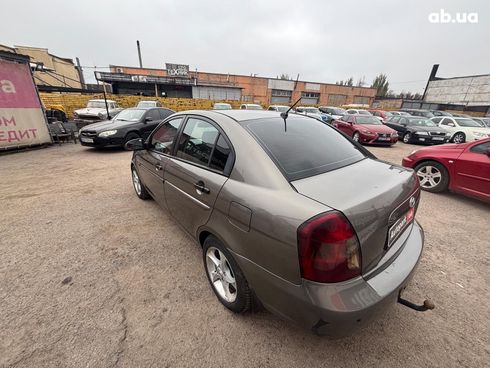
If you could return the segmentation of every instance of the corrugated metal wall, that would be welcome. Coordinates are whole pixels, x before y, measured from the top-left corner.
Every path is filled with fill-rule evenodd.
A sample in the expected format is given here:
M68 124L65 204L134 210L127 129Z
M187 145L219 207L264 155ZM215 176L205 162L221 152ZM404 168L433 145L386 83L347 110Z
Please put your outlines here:
M198 99L223 100L241 100L241 89L236 88L207 87L209 86L192 86L192 97Z

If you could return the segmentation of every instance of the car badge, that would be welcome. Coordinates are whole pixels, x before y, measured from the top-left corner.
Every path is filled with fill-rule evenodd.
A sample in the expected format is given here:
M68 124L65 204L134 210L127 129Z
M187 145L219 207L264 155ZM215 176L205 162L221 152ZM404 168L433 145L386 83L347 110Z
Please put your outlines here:
M412 208L415 207L416 201L415 197L411 197L409 201L409 205L411 209Z

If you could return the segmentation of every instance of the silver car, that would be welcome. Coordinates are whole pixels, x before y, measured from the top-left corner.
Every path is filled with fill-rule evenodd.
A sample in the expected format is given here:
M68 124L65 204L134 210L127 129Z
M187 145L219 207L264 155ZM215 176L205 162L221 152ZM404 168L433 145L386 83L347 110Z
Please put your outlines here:
M238 314L249 310L255 301L260 301L269 311L321 334L340 336L348 334L401 298L400 294L409 282L420 259L424 241L423 231L414 218L418 206L420 191L418 179L412 170L378 161L373 155L334 128L308 116L277 114L265 111L230 110L226 111L187 111L174 114L156 128L147 140L136 139L127 143L126 148L134 151L131 166L133 185L139 199L152 198L165 208L202 247L204 268L212 289L221 303Z

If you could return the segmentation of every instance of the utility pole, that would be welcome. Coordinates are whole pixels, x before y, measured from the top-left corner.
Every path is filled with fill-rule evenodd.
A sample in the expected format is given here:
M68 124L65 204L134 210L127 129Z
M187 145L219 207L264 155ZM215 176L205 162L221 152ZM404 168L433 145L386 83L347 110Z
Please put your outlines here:
M139 40L137 40L137 47L139 62L139 67L142 68L143 68L141 53L140 44Z
M83 71L81 66L80 61L78 57L76 57L76 62L77 66L76 67L79 77L82 89L86 89L86 86L84 78Z
M106 96L106 92L104 83L102 80L103 86L103 93L104 99L107 115L107 119L110 120L111 118L110 113L109 115L109 110ZM100 78L100 73L96 71L94 71L95 78L96 78L97 82L97 84Z

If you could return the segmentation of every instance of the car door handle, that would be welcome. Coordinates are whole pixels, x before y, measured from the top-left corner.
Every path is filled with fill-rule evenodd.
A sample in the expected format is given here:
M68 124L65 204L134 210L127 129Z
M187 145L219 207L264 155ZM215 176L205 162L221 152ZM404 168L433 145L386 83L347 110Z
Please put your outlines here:
M194 184L195 189L203 193L208 194L210 193L210 189L206 187L205 188L205 183L203 181L199 181L195 183Z
M160 171L164 168L159 164L155 165L155 167L156 171Z

